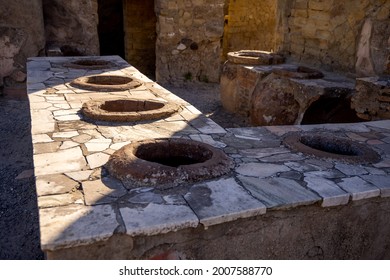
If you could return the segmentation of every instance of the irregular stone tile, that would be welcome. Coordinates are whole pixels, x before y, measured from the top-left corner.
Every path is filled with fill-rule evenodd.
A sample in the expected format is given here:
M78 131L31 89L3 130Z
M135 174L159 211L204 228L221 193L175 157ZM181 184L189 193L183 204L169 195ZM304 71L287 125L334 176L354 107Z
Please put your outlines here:
M348 203L350 195L338 187L334 182L324 178L317 176L310 176L305 174L304 181L308 184L306 186L315 192L323 198L322 207L326 207L343 205Z
M87 160L90 167L92 169L103 166L105 164L106 164L109 159L110 156L104 153L100 153L102 152L98 153L97 153L87 156Z
M30 109L35 110L42 109L46 109L52 106L50 103L44 102L38 102L40 103L36 102L38 103L30 103Z
M65 101L65 98L62 96L47 96L46 99L48 101Z
M232 128L226 129L230 132L233 133L235 137L243 139L254 140L261 141L270 140L274 140L278 138L276 137L269 132L266 128L260 127L246 127L244 128Z
M272 133L278 136L282 136L289 132L296 132L302 130L298 127L294 126L267 126L266 128Z
M87 134L82 134L71 138L74 142L81 143L79 144L87 142L92 139L92 136Z
M70 109L68 110L58 110L53 112L53 115L56 117L69 115L73 115L78 113L78 109Z
M378 188L371 184L365 181L360 178L355 176L356 177L346 178L342 179L342 180L338 185L347 192L351 194L352 198L352 200L359 200L378 196L380 195L380 191Z
M35 111L31 111L31 133L34 134L42 134L47 133L54 132L55 128L55 121L50 111L44 110L33 110Z
M71 138L80 134L76 131L68 131L66 132L59 132L53 133L52 137L55 138Z
M53 103L53 106L60 109L70 109L70 105L66 103ZM61 120L57 118L59 118L60 117L56 117L57 120ZM65 121L65 119L60 119L63 121ZM74 119L70 119L68 120L72 120Z
M300 155L293 153L282 153L284 154L280 154L272 156L261 158L260 161L265 162L283 162L283 163L287 161L300 161L306 158L301 155Z
M59 148L61 144L61 142L50 142L48 143L37 143L33 145L33 153L36 154L48 153L52 153L56 152Z
M321 200L319 196L298 184L296 181L284 178L275 178L263 179L238 176L238 178L243 184L246 189L255 197L264 203L269 208L281 208L294 207L304 205L309 205Z
M179 113L181 117L187 121L191 122L191 121L195 120L201 116L203 114L199 113L200 114L194 114L189 110L185 107L186 108L182 108L184 109Z
M41 83L53 77L53 74L49 71L39 71L38 69L34 69L34 71L30 71L28 72L27 81L28 87L30 87L30 84L39 83Z
M43 196L69 193L77 189L79 184L75 181L61 174L54 174L52 175L45 175L36 177L36 190L38 196Z
M125 142L121 142L113 144L111 144L110 149L117 150L118 150L124 146L130 144L131 142L132 141L127 141Z
M291 170L289 168L283 165L272 164L264 163L244 163L237 167L235 171L240 174L245 176L249 176L261 178L272 176L280 172L285 172Z
M373 121L366 123L368 127L369 126L372 127L388 129L390 130L390 121L388 120L383 120L379 121Z
M290 153L290 150L287 149L283 147L277 147L275 148L265 148L249 149L239 150L240 154L245 157L256 158L261 158L275 155L280 154L286 153Z
M386 175L364 175L359 177L369 182L376 186L376 187L380 189L381 193L381 197L390 197L390 176Z
M99 152L108 149L111 143L111 139L99 138L100 139L95 139L89 140L89 141L84 143L89 153L90 152Z
M175 114L167 118L165 118L165 121L169 121L167 122L174 121L182 121L185 119L178 113Z
M371 167L363 167L367 170L368 174L375 175L386 175L386 172L383 170L377 168Z
M328 161L316 159L309 159L304 161L306 163L313 166L314 167L318 170L325 170L333 168L333 163L332 163Z
M345 177L345 175L339 171L334 169L330 169L332 170L316 171L306 172L305 175L309 176L313 176L320 177L328 179L334 179L341 178Z
M30 108L32 108L31 105L33 103L46 103L45 100L45 98L44 97L31 94L29 94L28 97L30 104Z
M369 173L361 166L357 165L353 165L341 163L337 163L335 164L335 168L336 168L346 175L352 176L359 175L363 175Z
M35 172L36 176L40 175L60 173L82 170L86 165L85 159L80 148L78 147L65 150L61 150L54 153L50 153L38 154L33 156L34 160Z
M98 180L92 181L83 181L82 186L84 193L86 205L92 205L105 204L110 203L116 201L120 197L126 194L126 191L121 181L115 179L110 177L104 177Z
M390 137L387 137L380 140L384 141L383 142L390 144Z
M80 134L85 133L87 133L84 131L94 131L98 134L99 134L99 137L102 137L99 133L95 131L96 126L92 124L81 121L67 121L65 122L57 122L58 127L61 132L78 130Z
M193 134L188 136L193 140L205 143L218 148L223 148L227 146L225 143L219 141L215 141L210 135L202 134Z
M258 140L253 140L237 138L235 136L231 135L227 135L221 138L221 139L224 143L228 145L228 148L232 149L236 149L238 151L245 149L253 149L257 144L262 143ZM280 142L276 145L279 147L280 146Z
M86 245L101 241L105 241L113 235L115 230L119 225L113 208L109 205L100 205L89 207L76 204L66 206L50 208L40 209L39 213L40 223L40 228L41 246L42 250L56 250L62 248L66 248Z
M306 172L311 171L318 170L318 168L315 168L313 165L307 164L303 162L287 162L283 164L294 170L300 172Z
M173 203L169 203L172 201L167 201L159 194L153 193L149 188L149 191L138 191L138 189L131 191L131 196L126 200L129 202L135 204L147 204L152 203L159 204L163 204L166 202L169 204L175 204Z
M365 142L367 139L367 138L360 135L356 133L351 132L347 132L346 135L352 140L361 142Z
M185 198L190 206L199 218L201 223L206 227L231 221L241 218L246 218L264 214L266 211L266 206L248 194L245 189L238 185L233 178L228 179L223 179L202 184L194 185L185 196Z
M63 90L61 89L57 91L57 94L65 94L63 95L70 94L75 94L75 92L73 90L69 89L63 89Z
M73 204L84 204L83 195L79 192L71 192L73 193L69 193L54 195L42 196L38 197L38 206L40 209L43 208L55 207L68 205Z
M204 117L196 120L200 122L195 122L195 120L191 121L190 123L202 133L207 134L223 134L227 131L210 119Z
M390 158L386 158L384 159L378 163L374 164L373 166L377 168L389 168L390 166Z
M144 127L151 131L153 131L159 134L166 136L171 136L175 133L179 132L189 134L194 134L198 132L187 123L188 122L182 121L176 121L174 122L161 122L156 125L157 124L152 124L140 125L139 128L144 128Z
M107 149L103 151L105 153L111 155L115 153L117 151L115 150L111 149Z
M172 232L191 227L195 228L199 225L199 220L190 207L182 202L182 204L161 204L151 203L144 207L136 207L132 208L128 207L123 207L119 209L126 227L126 233L131 236L144 235L148 236Z
M71 115L57 116L55 118L56 120L61 121L71 121L80 120L83 118L80 115L76 114L69 114Z
M366 143L370 145L380 145L385 143L377 139L370 139L372 140L368 140Z
M72 148L78 146L79 146L79 144L75 142L71 141L64 141L60 148L60 150L62 150Z
M299 181L301 181L303 177L303 174L299 172L295 171L286 171L288 172L284 172L279 175L281 177L294 180Z
M92 170L87 170L83 171L80 171L65 173L65 175L76 181L84 181L88 180L90 176L93 172Z

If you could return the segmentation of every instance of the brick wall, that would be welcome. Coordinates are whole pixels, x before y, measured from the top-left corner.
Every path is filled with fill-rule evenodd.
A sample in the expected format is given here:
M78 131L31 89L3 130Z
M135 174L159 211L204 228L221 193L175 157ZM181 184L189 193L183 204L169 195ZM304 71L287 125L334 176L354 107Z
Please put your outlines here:
M370 75L383 72L384 68L384 60L389 51L389 46L386 46L390 35L390 11L390 1L382 0L348 0L344 1L328 0L295 0L292 4L288 19L288 27L285 31L284 45L283 49L288 52L295 60L325 67L329 70L352 72L361 72L361 75ZM364 29L365 22L369 25ZM371 69L365 69L371 65ZM362 50L365 46L366 52ZM361 56L366 54L366 58Z
M277 16L278 1L272 0L265 0L261 1L255 0L232 0L229 4L228 14L225 23L225 32L224 39L226 42L224 45L224 56L228 52L249 49L265 50L267 51L276 50L276 43L277 39L276 32L277 25L279 20Z

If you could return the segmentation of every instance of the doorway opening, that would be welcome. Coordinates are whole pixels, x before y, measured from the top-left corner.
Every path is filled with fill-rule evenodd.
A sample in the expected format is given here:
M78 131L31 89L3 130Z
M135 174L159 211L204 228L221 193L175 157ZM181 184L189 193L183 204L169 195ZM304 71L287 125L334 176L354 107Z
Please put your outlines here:
M100 47L100 55L118 55L125 59L125 50L123 20L123 7L122 0L98 0L98 16L99 18L98 31Z

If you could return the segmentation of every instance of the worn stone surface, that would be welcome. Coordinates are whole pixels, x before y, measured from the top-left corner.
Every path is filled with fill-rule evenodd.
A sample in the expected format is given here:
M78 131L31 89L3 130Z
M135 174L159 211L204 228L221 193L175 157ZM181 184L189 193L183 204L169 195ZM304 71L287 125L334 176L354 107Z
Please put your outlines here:
M193 228L198 226L199 220L192 210L188 206L181 204L183 205L159 204L151 203L144 207L128 208L130 207L120 208L120 211L124 221L126 229L126 233L131 236L143 235L147 236L175 231L185 228Z
M343 180L338 185L348 192L351 193L352 200L357 200L369 198L379 196L380 194L380 189L369 183L365 181L360 178L355 176L355 177L341 179Z
M40 211L41 245L43 250L52 250L62 248L71 247L90 244L94 242L106 240L113 235L114 231L118 226L115 213L113 209L110 205L101 205L90 207L74 204L67 206L42 209Z
M36 187L37 195L40 196L49 195L62 194L69 193L73 191L78 187L78 183L67 177L63 175L59 174L54 174L56 175L47 175L37 176L36 181Z
M322 205L324 207L343 205L347 204L349 199L349 194L345 192L341 189L333 182L327 179L318 176L308 175L304 179L307 184L307 187L319 194L323 198Z
M36 176L40 175L53 174L63 172L77 171L80 170L86 166L86 162L79 147L69 149L65 150L61 150L57 152L53 153L47 153L34 155L35 171Z
M196 255L205 256L202 252L226 239L229 248L209 253L213 256L220 256L222 251L239 252L244 257L255 256L253 248L241 251L241 244L249 244L247 240L257 241L265 229L268 233L271 244L285 244L286 240L297 242L309 231L312 236L318 232L314 245L303 250L308 258L315 258L321 250L317 248L323 242L323 252L335 246L335 239L328 240L324 232L329 227L313 228L324 219L339 219L343 232L358 220L370 216L369 222L374 220L386 225L382 211L366 211L373 204L387 207L389 163L388 159L390 128L387 121L353 124L331 124L285 127L223 129L208 119L198 110L154 84L116 57L106 57L124 68L108 72L135 75L148 85L142 89L126 92L108 92L103 95L69 88L67 94L60 93L77 74L62 64L70 58L58 57L54 58L31 58L32 71L49 72L56 76L63 72L70 73L68 82L50 79L47 75L28 84L30 104L40 104L32 112L33 145L51 152L35 154L33 170L37 176L37 189L41 211L42 247L49 258L56 258L61 255L67 258L87 256L91 258L125 256L129 258L155 258L166 254L166 243L174 250L182 247L186 254L179 251L173 254L188 259ZM163 137L181 140L188 144L190 139L210 144L213 149L222 150L232 161L232 172L220 174L224 177L195 183L181 178L180 183L175 186L172 182L154 187L147 183L141 186L126 185L127 189L118 181L111 179L105 164L111 155L136 141ZM88 122L82 119L72 121L53 118L73 115L83 102L97 98L131 98L137 95L178 102L184 106L180 117L144 123L129 123L121 125L99 122ZM320 132L349 138L374 148L381 156L380 163L350 164L299 153L281 146L284 135L292 131L302 131L306 133ZM375 236L387 235L387 229L360 225L354 228L364 231L375 228ZM114 241L126 241L126 246L109 256L106 250L117 248ZM50 121L54 126L51 132L39 132L39 125ZM312 223L296 232L290 230L293 224L299 220L299 224ZM272 230L267 227L275 220L284 222ZM41 82L49 88L39 91L29 90L40 87ZM348 254L357 248L348 243ZM179 150L171 147L154 151ZM360 247L365 243L355 241L354 245ZM308 218L313 212L321 216ZM296 214L301 211L302 215L296 221ZM219 166L210 169L216 173ZM23 180L25 175L21 174L18 181ZM134 165L142 171L141 164ZM34 132L34 126L38 126L38 132ZM242 224L248 225L240 228L235 227ZM339 214L344 212L350 219ZM90 75L87 70L81 75ZM58 149L56 143L61 143Z
M83 195L79 192L74 192L70 193L53 195L43 196L38 197L38 207L42 209L47 208L63 206L74 204L84 204Z
M105 204L116 201L120 197L126 194L126 191L121 182L110 177L106 177L101 179L92 181L83 181L82 186L84 192L85 200L86 205L92 205Z
M302 205L309 205L321 200L321 198L314 193L304 188L293 180L282 178L261 179L250 177L251 178L240 176L239 180L243 183L245 188L255 197L265 204L269 208L281 208L292 207Z
M291 170L288 167L281 165L265 163L245 163L238 166L235 170L236 172L241 175L262 178L268 177L276 174L279 172L283 172Z
M264 214L266 210L266 206L252 197L240 186L236 183L234 179L223 179L203 184L199 184L192 187L185 197L191 208L199 218L200 223L204 225L206 228L213 225L231 221L241 218L245 218Z

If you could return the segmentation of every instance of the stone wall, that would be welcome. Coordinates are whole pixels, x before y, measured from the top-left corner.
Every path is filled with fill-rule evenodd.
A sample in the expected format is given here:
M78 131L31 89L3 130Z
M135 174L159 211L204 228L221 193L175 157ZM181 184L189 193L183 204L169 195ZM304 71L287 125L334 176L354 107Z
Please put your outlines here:
M0 81L4 77L11 75L20 76L20 71L24 71L27 57L32 56L38 56L44 48L44 27L43 23L42 6L41 0L16 0L12 1L6 0L0 0Z
M285 31L284 45L283 49L298 61L325 67L332 70L349 72L364 76L383 73L385 59L390 51L387 44L390 34L390 2L385 0L376 0L372 1L366 0L359 1L355 0L340 1L332 0L296 0L292 3L288 21L288 27Z
M156 40L156 16L154 10L154 0L124 0L124 19L125 41L125 53L126 59L130 64L134 66L143 73L150 76L154 76L155 74L156 46L155 48Z
M61 48L62 53L66 55L99 55L99 42L97 28L98 21L97 8L97 0L82 0L84 1L74 0L65 1L63 0L43 0L43 8L45 20L45 28L47 45L49 48L53 47L57 47Z
M224 56L227 52L250 49L271 51L277 50L276 41L276 32L279 19L277 16L278 6L278 1L272 0L266 0L262 1L254 0L234 0L229 3L228 15L226 15L224 40L226 41L224 45Z
M155 2L155 9L157 17L156 68L156 78L159 83L170 83L181 84L189 81L218 82L221 63L221 55L222 51L221 44L224 28L224 14L225 0L170 0L164 1L160 0Z

